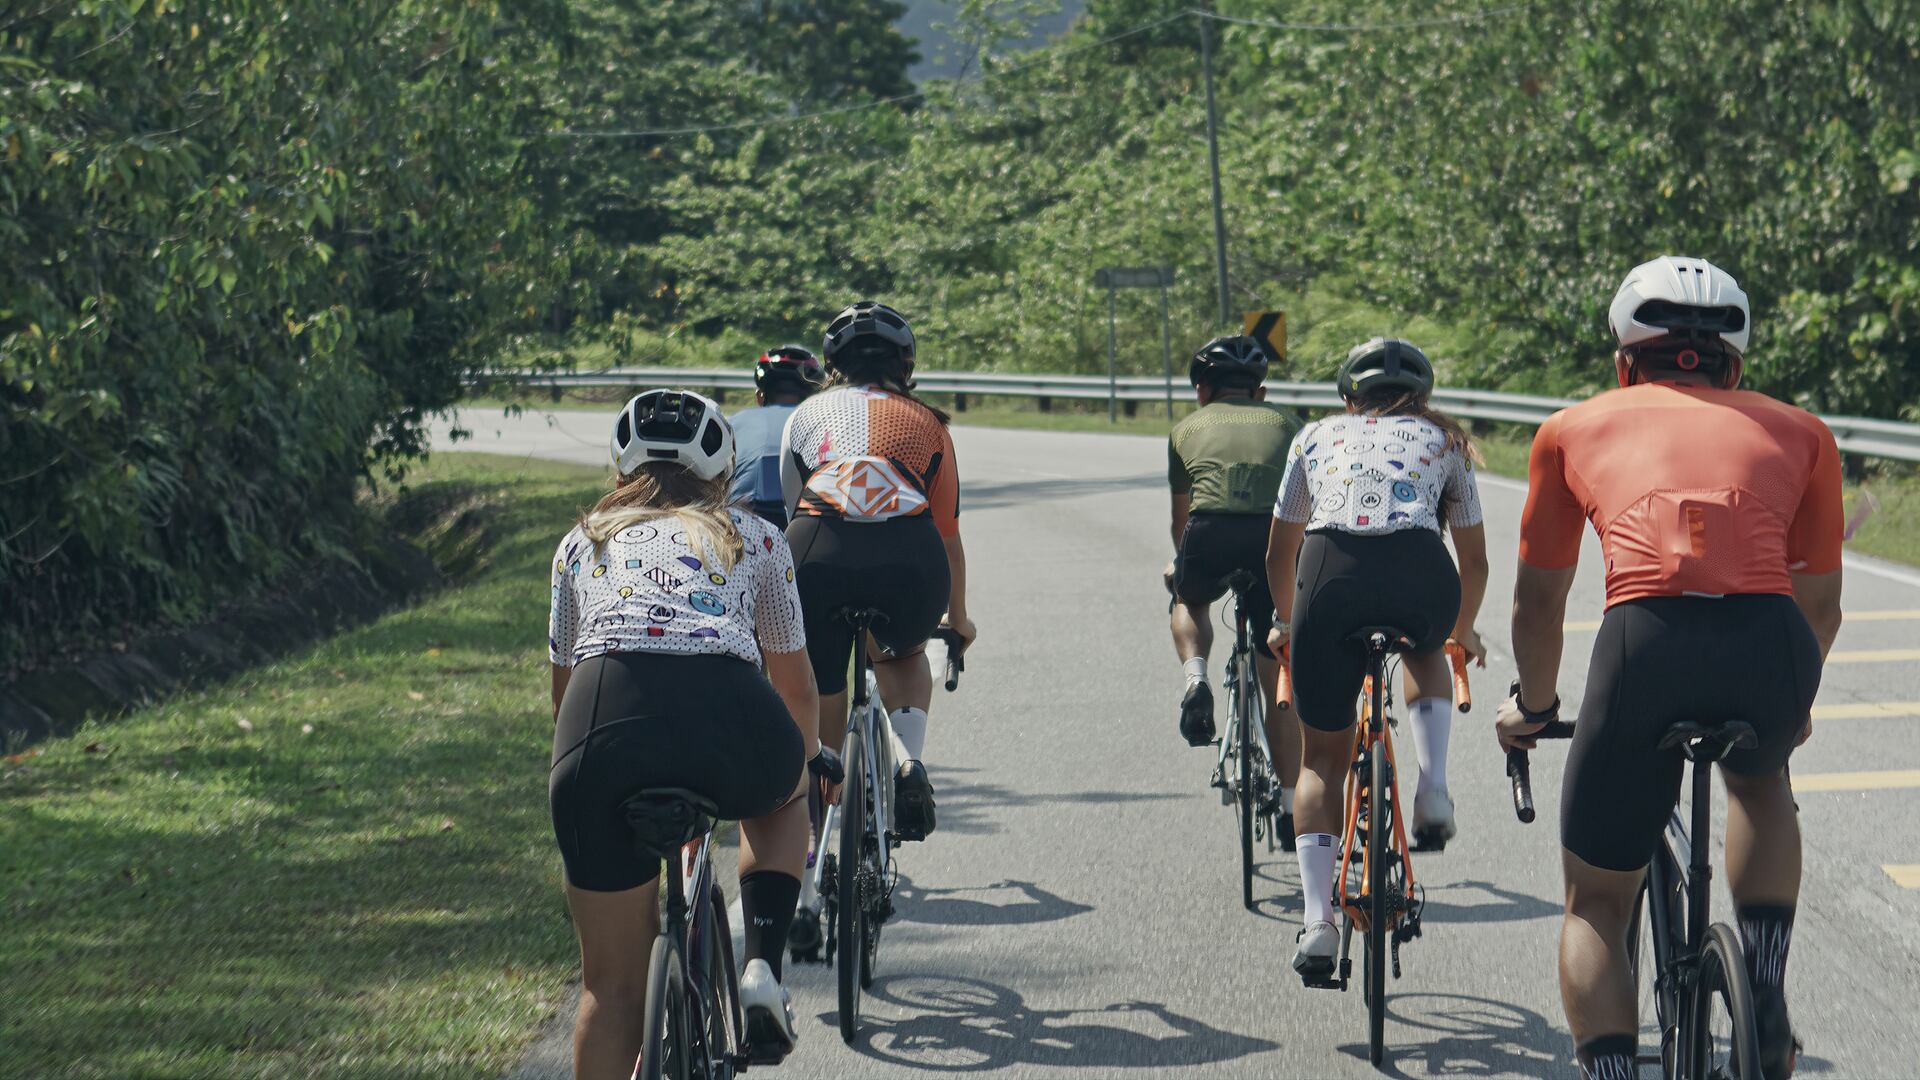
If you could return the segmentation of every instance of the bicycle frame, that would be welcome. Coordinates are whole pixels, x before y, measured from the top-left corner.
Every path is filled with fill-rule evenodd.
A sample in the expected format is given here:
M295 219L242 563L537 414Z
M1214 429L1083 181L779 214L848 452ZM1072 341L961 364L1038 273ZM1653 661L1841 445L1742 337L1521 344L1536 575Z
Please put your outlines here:
M1656 1018L1663 1049L1675 1046L1678 1075L1694 1075L1700 1063L1679 1060L1679 1055L1691 1054L1691 1040L1681 1038L1682 1003L1693 988L1710 922L1710 844L1704 839L1710 835L1711 761L1692 762L1691 799L1686 820L1677 806L1671 811L1662 844L1650 862L1640 898L1651 923ZM1673 905L1678 900L1685 927L1674 926Z
M675 952L687 989L688 1022L692 1032L696 1060L736 1070L745 1068L746 1056L741 1047L714 1047L707 1044L711 1028L706 1012L707 996L717 990L708 984L713 950L720 948L712 905L714 873L711 857L712 835L710 830L665 859L668 877L663 932L682 944ZM745 1030L737 996L727 1002L734 1015L728 1018L727 1030L737 1034Z
M854 690L846 730L849 734L859 728L863 745L872 751L859 762L846 761L847 783L856 783L863 777L876 797L869 802L879 836L891 838L892 790L895 754L895 736L867 656L868 638L866 620L855 618L854 669L848 685ZM830 806L824 810L815 845L815 858L804 879L801 905L811 908L816 903L828 911L835 902L825 877L833 848L831 839L842 825L839 806ZM892 875L892 842L881 844L880 859L883 878ZM834 943L832 920L827 920L826 959L832 963Z
M1356 725L1354 760L1370 770L1384 760L1388 770L1387 790L1393 824L1392 845L1405 874L1406 894L1404 898L1413 921L1417 924L1416 887L1399 791L1390 725L1385 712L1394 705L1385 652L1370 653L1367 678L1363 685L1363 721ZM1345 793L1346 818L1337 875L1339 905L1353 925L1365 931L1369 922L1366 905L1371 898L1372 873L1365 844L1359 843L1358 836L1364 804L1359 786L1363 770L1356 768L1348 771ZM1357 894L1348 891L1357 847L1360 860L1360 882ZM1397 912L1393 921L1396 927L1403 919Z
M1247 633L1248 620L1244 608L1244 595L1236 600L1235 621L1235 642L1229 657L1225 684L1235 705L1229 712L1228 726L1221 739L1216 758L1216 773L1231 782L1233 778L1227 775L1227 764L1232 752L1238 748L1240 728L1244 722L1242 713L1254 710L1239 708L1239 694L1255 693L1255 699L1264 703L1264 690L1258 676L1258 667L1252 642ZM1265 727L1263 707L1259 716L1246 726L1252 731L1252 744L1270 765L1274 760Z

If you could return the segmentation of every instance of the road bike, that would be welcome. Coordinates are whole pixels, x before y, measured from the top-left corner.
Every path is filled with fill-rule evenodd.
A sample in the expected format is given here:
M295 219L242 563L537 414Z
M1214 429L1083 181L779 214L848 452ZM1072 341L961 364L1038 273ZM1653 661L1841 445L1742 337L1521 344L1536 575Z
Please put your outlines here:
M626 799L621 807L641 858L666 862L665 925L653 945L649 961L643 1048L634 1075L641 1080L726 1080L754 1064L778 1064L782 1058L772 1041L750 1042L744 1025L725 897L715 877L711 853L717 811L711 800L684 789L643 789Z
M1748 723L1733 721L1714 724L1687 722L1675 725L1659 741L1661 751L1681 753L1692 765L1690 805L1686 818L1676 804L1637 896L1627 946L1636 985L1649 978L1660 1045L1658 1056L1642 1056L1641 1064L1658 1064L1665 1080L1762 1080L1757 1027L1745 953L1738 932L1723 922L1710 922L1711 766L1734 751L1758 746L1757 735ZM1516 814L1523 823L1535 820L1528 752L1511 748L1506 757ZM1543 739L1572 738L1576 725L1554 720L1533 737Z
M1424 895L1412 872L1412 852L1439 850L1443 843L1421 848L1409 844L1393 749L1394 659L1413 650L1412 638L1394 627L1361 628L1349 640L1366 650L1366 673L1361 696L1361 718L1355 729L1353 762L1346 781L1346 816L1335 880L1334 902L1342 914L1342 940L1335 976L1309 985L1346 991L1352 973L1351 945L1356 928L1363 938L1362 989L1368 1009L1369 1059L1376 1067L1384 1061L1385 988L1389 961L1394 979L1402 977L1401 945L1421 936ZM1450 640L1444 649L1452 668L1455 704L1463 713L1471 708L1464 649Z
M1248 626L1247 598L1256 581L1251 571L1236 570L1226 579L1235 601L1232 616L1235 637L1224 680L1229 703L1227 730L1216 740L1217 758L1210 785L1221 792L1222 804L1235 808L1240 850L1243 906L1254 910L1255 846L1263 842L1270 854L1277 845L1290 852L1295 847L1291 815L1283 813L1281 787L1265 728L1266 705Z
M854 628L853 669L849 684L854 690L842 753L846 775L840 804L823 808L813 793L816 843L789 946L794 961L830 963L836 966L839 1026L843 1040L851 1043L858 1033L858 1014L863 992L872 985L882 927L894 914L893 894L899 877L892 852L901 842L893 827L894 781L903 753L871 670L868 652L869 629L881 615L873 610L851 610L838 614ZM964 667L963 643L955 632L944 627L935 634L949 645L944 684L952 692Z

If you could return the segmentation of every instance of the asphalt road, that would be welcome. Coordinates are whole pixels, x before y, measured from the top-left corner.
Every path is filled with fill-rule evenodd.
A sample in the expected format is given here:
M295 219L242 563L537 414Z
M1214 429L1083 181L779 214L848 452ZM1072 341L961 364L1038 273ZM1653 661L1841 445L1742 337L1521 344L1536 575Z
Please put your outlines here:
M1336 1077L1369 1075L1361 994L1304 990L1287 967L1300 912L1292 855L1266 857L1256 913L1240 907L1235 822L1206 785L1212 754L1187 749L1175 731L1181 677L1168 638L1160 569L1169 556L1163 443L1149 438L959 428L957 434L974 611L982 632L959 693L936 698L927 754L940 801L940 829L928 843L902 848L898 919L888 929L861 1039L849 1048L838 1038L830 970L806 967L789 976L803 1022L803 1044L781 1076L854 1077L973 1072L1008 1077L1187 1076ZM1807 841L1805 883L1788 987L1796 1024L1807 1041L1800 1076L1880 1077L1920 1075L1920 1032L1910 1018L1920 987L1920 573L1859 558L1849 562L1846 625L1820 691L1815 737L1794 759ZM1517 824L1490 727L1492 704L1512 674L1505 622L1523 485L1490 476L1483 481L1495 575L1479 625L1495 655L1474 686L1482 706L1458 721L1449 764L1462 834L1444 853L1415 860L1429 900L1425 937L1409 945L1389 1002L1389 1076L1574 1077L1554 973L1559 897L1556 746L1535 755L1540 822ZM604 415L561 412L502 421L490 413L465 418L478 437L458 448L604 463ZM1573 599L1562 695L1577 702L1602 588L1591 541ZM558 1014L520 1075L564 1077L572 988L554 987Z

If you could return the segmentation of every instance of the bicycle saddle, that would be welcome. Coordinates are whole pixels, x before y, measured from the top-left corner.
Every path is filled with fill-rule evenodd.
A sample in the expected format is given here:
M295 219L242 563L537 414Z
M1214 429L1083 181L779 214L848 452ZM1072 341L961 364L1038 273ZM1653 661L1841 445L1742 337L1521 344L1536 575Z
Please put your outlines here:
M1751 725L1740 721L1709 723L1686 721L1673 725L1659 741L1659 748L1664 751L1681 749L1689 760L1720 761L1735 749L1752 749L1758 745L1758 737Z
M876 609L846 607L835 610L832 617L836 620L846 622L858 629L866 629L873 625L887 621L887 616Z
M1358 629L1348 636L1347 640L1371 649L1373 640L1377 635L1384 638L1387 652L1391 654L1403 654L1411 652L1415 646L1411 636L1399 628L1390 626L1365 626Z
M1242 569L1231 572L1226 579L1226 583L1231 591L1237 596L1241 596L1253 588L1256 582L1255 576L1249 571Z
M681 846L705 834L719 815L715 803L698 793L676 787L640 790L621 802L621 809L633 833L636 846L643 851L664 859Z

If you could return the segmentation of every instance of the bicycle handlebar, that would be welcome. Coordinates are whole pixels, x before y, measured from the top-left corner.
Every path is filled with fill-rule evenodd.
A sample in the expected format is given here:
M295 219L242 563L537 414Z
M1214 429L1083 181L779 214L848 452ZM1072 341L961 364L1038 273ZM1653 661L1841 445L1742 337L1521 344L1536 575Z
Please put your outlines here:
M950 627L941 627L935 631L933 636L943 641L947 649L947 654L943 684L946 691L952 692L957 689L960 674L965 670L964 654L966 643L959 633Z
M1468 674L1468 662L1464 647L1450 638L1445 644L1444 649L1452 669L1452 679L1453 695L1459 711L1464 714L1470 711L1472 703Z
M1517 818L1523 823L1532 823L1536 817L1532 791L1528 750L1511 747L1507 752L1506 772L1511 781L1512 797ZM1573 737L1575 726L1572 722L1555 720L1548 723L1531 737L1537 739L1568 739Z

